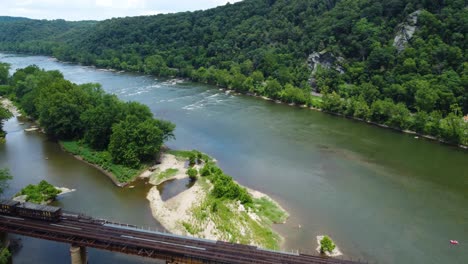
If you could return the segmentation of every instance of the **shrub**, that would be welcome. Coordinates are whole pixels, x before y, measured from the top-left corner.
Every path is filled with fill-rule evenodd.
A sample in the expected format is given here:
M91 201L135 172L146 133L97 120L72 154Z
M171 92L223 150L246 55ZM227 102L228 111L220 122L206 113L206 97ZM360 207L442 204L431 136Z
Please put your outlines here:
M233 200L237 200L244 204L252 202L252 198L245 188L243 188L233 181L231 177L223 173L213 175L212 182L214 186L210 194L216 198Z
M194 166L197 162L197 157L195 153L191 153L189 157L189 164L190 166Z
M214 163L210 162L206 162L206 163L202 169L200 169L200 172L201 176L206 176L222 174L222 170L217 166Z
M186 173L192 180L197 178L198 173L197 169L193 168L189 168Z
M327 236L323 236L325 237L320 241L320 249L321 253L329 252L331 253L335 248L336 247L332 240Z

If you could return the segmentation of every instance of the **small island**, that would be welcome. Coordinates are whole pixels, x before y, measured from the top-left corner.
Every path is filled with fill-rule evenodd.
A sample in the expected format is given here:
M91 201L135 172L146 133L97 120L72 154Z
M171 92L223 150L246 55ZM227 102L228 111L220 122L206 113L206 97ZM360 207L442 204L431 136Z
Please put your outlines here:
M36 185L30 184L17 193L13 199L20 202L28 202L45 205L50 203L54 201L57 197L57 196L61 195L75 191L74 189L70 189L63 187L56 187L44 180L42 180Z
M211 158L197 151L168 151L161 156L161 164L155 166L155 170L145 172L141 177L147 178L153 186L146 197L150 202L153 216L168 230L174 234L195 236L195 237L239 243L252 245L270 249L279 249L283 238L272 230L272 225L286 222L288 214L281 206L266 195L257 191L242 187L222 171ZM195 181L194 185L164 202L157 186L167 181L184 179L190 177Z

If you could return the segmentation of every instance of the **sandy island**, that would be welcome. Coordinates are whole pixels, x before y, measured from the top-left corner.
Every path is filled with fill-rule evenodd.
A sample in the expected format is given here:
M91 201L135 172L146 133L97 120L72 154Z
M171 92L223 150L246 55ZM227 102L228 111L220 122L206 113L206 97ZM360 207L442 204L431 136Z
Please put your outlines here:
M158 220L167 230L175 234L185 235L214 240L220 240L240 243L269 248L278 248L283 238L271 229L273 222L254 210L245 207L238 202L223 201L223 203L230 212L233 219L220 219L223 217L209 210L205 207L212 185L209 181L200 176L192 187L163 202L157 186L166 181L187 178L186 172L188 168L185 160L170 154L163 154L160 165L155 166L156 170L152 172L148 170L139 177L149 178L149 182L154 185L150 190L147 195L154 218ZM265 194L251 189L247 189L254 199L253 201L265 199L275 206L277 210L284 214L283 223L288 216L287 212L277 203L275 202ZM168 170L177 171L171 174L167 177L161 177L162 173ZM194 165L195 168L199 169L204 165Z

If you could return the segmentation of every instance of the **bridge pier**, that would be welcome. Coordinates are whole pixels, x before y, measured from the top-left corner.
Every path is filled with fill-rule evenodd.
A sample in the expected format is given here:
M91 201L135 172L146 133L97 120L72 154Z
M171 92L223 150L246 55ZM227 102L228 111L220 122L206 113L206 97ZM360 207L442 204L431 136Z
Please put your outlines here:
M88 264L87 253L86 247L78 246L72 244L70 247L71 264Z

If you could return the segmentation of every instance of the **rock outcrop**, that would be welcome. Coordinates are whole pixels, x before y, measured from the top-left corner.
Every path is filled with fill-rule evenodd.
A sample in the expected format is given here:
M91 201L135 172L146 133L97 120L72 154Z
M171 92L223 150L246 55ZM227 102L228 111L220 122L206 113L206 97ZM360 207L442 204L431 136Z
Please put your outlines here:
M337 57L332 53L326 50L322 50L324 51L311 53L307 59L307 63L311 72L311 77L309 81L312 87L317 91L316 81L314 76L320 66L321 67L327 69L333 69L342 74L344 73L344 68L340 65L345 59L341 57Z
M398 25L396 35L394 39L393 45L398 51L399 52L403 51L405 49L406 45L413 36L417 28L417 24L418 18L421 12L421 10L417 10L409 15L406 19L406 21Z

